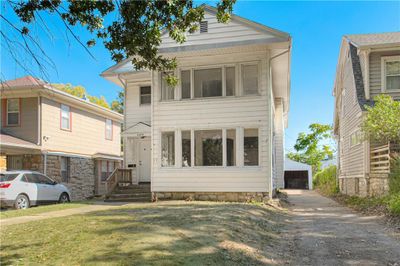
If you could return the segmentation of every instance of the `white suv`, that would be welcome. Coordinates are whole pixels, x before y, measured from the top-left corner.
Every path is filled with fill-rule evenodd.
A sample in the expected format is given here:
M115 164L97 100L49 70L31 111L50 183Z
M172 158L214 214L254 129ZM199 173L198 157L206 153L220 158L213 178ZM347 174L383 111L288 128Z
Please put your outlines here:
M62 203L70 201L70 192L65 186L56 182L50 178L40 173L31 171L9 171L0 173L0 202L1 206L15 207L17 209L25 209L30 207L30 206L42 204L58 202Z

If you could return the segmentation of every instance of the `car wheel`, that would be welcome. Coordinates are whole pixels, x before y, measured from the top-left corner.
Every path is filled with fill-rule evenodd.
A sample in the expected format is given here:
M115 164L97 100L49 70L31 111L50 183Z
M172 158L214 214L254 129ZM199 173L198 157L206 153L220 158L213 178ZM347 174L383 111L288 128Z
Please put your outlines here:
M29 198L25 195L22 194L18 195L15 201L14 207L17 209L26 209L30 207L30 203Z
M64 192L64 193L61 194L59 199L59 203L66 203L70 201L68 194Z

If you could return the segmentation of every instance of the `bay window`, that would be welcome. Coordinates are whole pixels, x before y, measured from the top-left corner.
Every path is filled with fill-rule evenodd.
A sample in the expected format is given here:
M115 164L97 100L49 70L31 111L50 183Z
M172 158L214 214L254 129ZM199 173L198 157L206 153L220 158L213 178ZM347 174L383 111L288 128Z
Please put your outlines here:
M258 141L258 129L245 129L244 132L244 165L247 166L257 166L259 163L259 159L258 161L259 156Z
M162 132L161 137L161 166L164 167L170 167L175 165L175 133L173 132Z
M223 157L222 142L222 130L199 130L194 132L195 150L195 166L222 166Z
M6 122L7 126L18 126L20 123L20 99L7 99L6 105L7 109L7 120Z
M388 57L382 57L382 80L384 91L400 91L400 56L392 56Z

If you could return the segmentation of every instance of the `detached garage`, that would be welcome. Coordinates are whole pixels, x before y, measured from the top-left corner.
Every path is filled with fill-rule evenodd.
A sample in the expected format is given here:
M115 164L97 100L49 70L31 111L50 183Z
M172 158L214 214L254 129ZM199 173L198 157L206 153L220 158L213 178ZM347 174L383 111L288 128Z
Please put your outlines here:
M312 189L312 167L309 165L297 162L294 161L287 158L285 158L285 163L284 184L284 188L287 189Z

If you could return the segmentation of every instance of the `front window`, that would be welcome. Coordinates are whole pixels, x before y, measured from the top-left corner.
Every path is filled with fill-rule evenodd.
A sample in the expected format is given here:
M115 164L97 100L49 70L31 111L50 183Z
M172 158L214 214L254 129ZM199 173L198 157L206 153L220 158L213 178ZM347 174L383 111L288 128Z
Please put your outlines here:
M151 87L149 86L142 86L144 87L140 87L140 104L142 105L147 104L151 104Z
M182 166L185 167L190 167L191 165L191 131L182 131Z
M69 182L70 176L70 158L66 157L61 157L61 174L62 182L66 183Z
M235 153L236 147L236 130L234 129L228 129L226 132L226 165L229 166L235 166L236 164L236 151Z
M259 65L256 64L252 65L242 65L242 82L243 94L246 95L253 95L258 94L258 66Z
M195 98L207 97L211 97L222 96L222 68L215 68L213 69L208 69L194 70L194 93Z
M175 87L168 84L167 79L166 79L168 75L173 75L173 73L171 72L169 73L163 73L161 79L161 87L162 93L161 91L162 96L162 100L174 100L175 96Z
M257 166L259 163L259 159L258 138L258 129L245 129L244 132L244 165L247 166Z
M10 126L14 126L19 125L20 121L20 99L7 99L7 125Z
M112 133L113 123L111 119L106 119L105 126L105 138L108 140L112 140Z
M190 70L183 70L185 71L181 71L181 98L184 99L190 99L191 97L191 81Z
M170 167L175 165L175 136L174 132L164 132L162 133L161 142L162 147L161 156L161 166L166 167Z
M396 57L384 59L384 80L385 78L386 91L399 91L400 89L400 57L396 56Z
M71 118L70 107L66 105L62 104L61 107L61 129L66 130L71 130Z
M222 138L222 130L200 130L195 132L195 166L222 166L223 157Z

